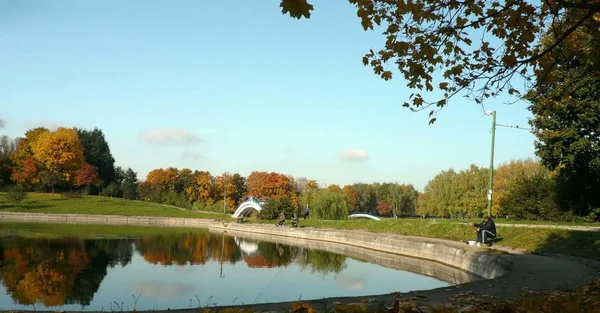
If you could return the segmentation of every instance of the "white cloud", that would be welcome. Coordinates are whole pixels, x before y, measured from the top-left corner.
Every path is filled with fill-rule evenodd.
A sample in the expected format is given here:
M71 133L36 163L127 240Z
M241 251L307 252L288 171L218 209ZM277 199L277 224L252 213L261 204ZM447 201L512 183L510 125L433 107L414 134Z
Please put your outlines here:
M166 128L159 128L142 132L138 134L138 140L145 143L161 145L168 145L172 144L179 145L188 145L202 142L203 140L201 136L196 133L182 128L176 127L168 127Z
M347 161L361 161L368 160L368 155L364 150L356 149L350 148L352 149L347 149L341 152L340 156L340 159Z
M196 287L184 283L170 282L169 283L154 281L149 282L141 282L133 284L130 287L133 293L137 295L141 293L144 296L151 297L157 300L162 301L169 301L174 300L183 295L187 295L193 293Z
M183 152L181 156L184 159L190 159L194 160L201 159L202 157L199 153L192 151L187 150Z
M355 290L362 289L366 286L364 279L349 279L339 278L338 281L338 285L345 289L353 289Z

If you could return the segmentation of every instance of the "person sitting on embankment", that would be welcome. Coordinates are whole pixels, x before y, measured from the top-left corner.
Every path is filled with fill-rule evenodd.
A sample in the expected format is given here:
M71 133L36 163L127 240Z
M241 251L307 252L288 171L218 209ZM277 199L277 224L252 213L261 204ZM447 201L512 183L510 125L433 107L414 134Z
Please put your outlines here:
M278 227L282 227L284 225L285 221L285 214L282 212L281 211L277 220L277 225Z
M491 247L492 243L490 240L488 244L488 239L492 239L496 237L497 232L496 231L496 227L494 222L486 213L483 217L483 221L479 224L472 223L471 225L478 228L476 229L477 233L477 245L486 244Z

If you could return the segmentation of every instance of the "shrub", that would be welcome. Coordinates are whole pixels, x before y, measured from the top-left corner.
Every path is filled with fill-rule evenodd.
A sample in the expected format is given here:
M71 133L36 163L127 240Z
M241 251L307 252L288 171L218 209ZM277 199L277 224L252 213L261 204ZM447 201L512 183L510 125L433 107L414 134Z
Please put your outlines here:
M190 203L187 197L184 193L178 193L174 191L171 190L166 193L165 198L164 204L170 205L182 208L190 208Z
M100 193L102 196L117 197L122 197L123 195L120 185L116 183L112 182L104 188Z
M290 198L285 197L278 199L270 199L266 200L260 213L259 214L260 219L270 220L274 220L278 217L280 212L284 212L286 219L291 219L293 214L297 212Z
M325 190L319 190L314 196L311 202L310 209L310 214L311 218L330 220L342 220L348 218L348 210L344 196L342 193Z
M26 198L27 194L23 186L21 185L15 185L10 187L9 187L6 194L6 200L10 203L16 204L20 203Z
M591 223L596 222L600 222L600 208L596 208L595 210L594 208L586 218L586 221Z

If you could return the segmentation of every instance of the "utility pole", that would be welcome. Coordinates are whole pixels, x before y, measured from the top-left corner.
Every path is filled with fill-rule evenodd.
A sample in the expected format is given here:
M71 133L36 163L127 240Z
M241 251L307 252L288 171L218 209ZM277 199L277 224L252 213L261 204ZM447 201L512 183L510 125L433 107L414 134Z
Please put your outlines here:
M493 187L494 163L494 151L495 141L496 119L496 111L492 111L490 112L486 112L487 115L492 115L492 126L491 133L492 131L491 144L491 155L490 159L489 178L489 188L487 193L488 207L488 216L492 217L491 216L492 201Z
M223 209L223 213L226 214L226 177L227 176L223 175L224 192L224 196Z

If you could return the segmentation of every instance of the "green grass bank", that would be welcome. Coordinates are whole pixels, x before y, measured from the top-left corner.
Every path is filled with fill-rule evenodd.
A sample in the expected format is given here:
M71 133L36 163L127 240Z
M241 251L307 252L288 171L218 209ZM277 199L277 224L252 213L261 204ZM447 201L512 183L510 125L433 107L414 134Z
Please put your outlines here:
M44 213L65 214L96 214L134 216L155 216L197 218L228 221L232 220L228 215L208 212L202 212L180 209L149 202L97 196L86 196L82 198L62 198L61 195L30 193L26 199L21 204L15 205L10 204L5 200L4 195L0 193L0 212ZM496 245L533 252L554 253L586 258L600 261L600 232L591 232L557 229L504 227L499 226L498 231L501 238ZM380 221L366 220L362 219L358 220L328 221L310 219L306 220L300 219L300 227L308 227L353 230L362 230L381 233L390 233L403 235L436 238L458 241L473 239L475 235L474 228L464 224L472 220L424 219L384 219ZM253 223L275 223L272 221L260 221L252 218L247 221ZM498 218L497 223L514 223L514 221L506 221ZM96 233L101 235L103 226L98 226ZM596 224L569 224L564 225L578 225L599 226ZM528 222L532 224L541 224L537 222ZM518 221L523 224L527 221Z

